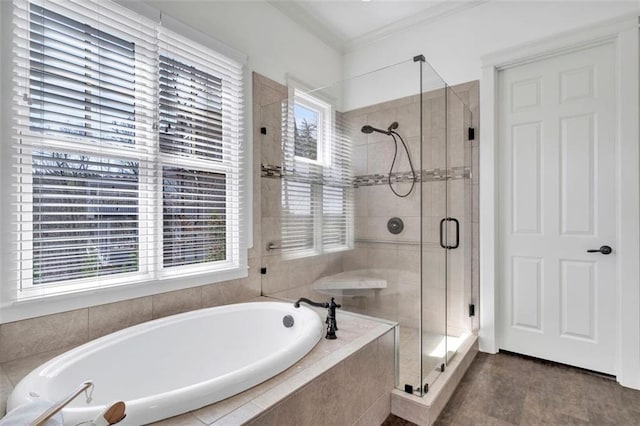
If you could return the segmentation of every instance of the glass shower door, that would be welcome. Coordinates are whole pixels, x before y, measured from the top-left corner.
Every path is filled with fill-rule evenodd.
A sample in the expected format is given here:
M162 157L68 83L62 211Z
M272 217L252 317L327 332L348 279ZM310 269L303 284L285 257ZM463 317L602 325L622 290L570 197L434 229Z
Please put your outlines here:
M421 297L422 305L421 330L422 390L423 394L428 391L428 387L436 381L443 369L446 362L446 342L447 326L446 322L447 252L443 247L446 243L447 221L448 213L446 172L447 168L447 128L446 124L447 110L446 84L427 63L422 63L422 133L420 177L421 199L421 228L422 232L421 259Z
M471 111L455 89L461 90L461 94L466 92L461 87L448 87L446 92L447 104L446 134L447 144L447 163L446 184L447 202L446 253L447 282L446 291L446 345L447 363L455 354L468 335L471 328L469 313L469 303L471 299L471 235L472 213L471 150L471 143L468 130L471 126Z

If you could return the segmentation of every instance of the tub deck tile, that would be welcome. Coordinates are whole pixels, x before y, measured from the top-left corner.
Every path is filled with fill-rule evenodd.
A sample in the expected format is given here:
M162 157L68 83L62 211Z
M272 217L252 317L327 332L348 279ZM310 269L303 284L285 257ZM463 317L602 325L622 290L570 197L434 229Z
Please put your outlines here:
M249 421L253 418L257 416L263 411L261 408L250 402L245 404L223 417L211 424L214 426L235 426L247 423Z
M161 426L202 426L206 423L201 422L198 418L191 413L187 413L185 414L173 417L154 423L154 425Z

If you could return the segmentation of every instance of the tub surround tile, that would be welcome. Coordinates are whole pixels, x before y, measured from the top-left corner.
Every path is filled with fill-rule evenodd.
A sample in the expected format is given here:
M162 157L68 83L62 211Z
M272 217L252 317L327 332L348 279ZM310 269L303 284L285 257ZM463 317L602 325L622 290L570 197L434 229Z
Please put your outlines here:
M202 287L196 287L187 289L174 291L155 295L152 296L152 315L154 320L155 319L202 308Z
M209 405L197 410L193 411L192 414L205 424L211 424L251 401L262 391L264 392L264 387L270 380L255 387L214 404Z
M357 395L358 401L355 406L346 405L338 411L356 415L349 423L362 416L362 411L370 410L377 403L375 412L384 412L384 404L378 401L381 395L370 396L368 391L363 393L360 386L363 379L371 382L371 387L384 390L388 395L393 384L387 387L388 371L393 371L393 351L389 344L393 345L393 324L354 314L338 312L339 331L337 340L322 339L310 353L284 372L245 392L204 408L156 423L160 425L177 425L194 426L206 424L239 424L251 421L264 412L265 407L274 407L283 399L290 400L293 394L308 387L324 377L320 383L323 389L334 389L337 383L340 387L350 386L349 395ZM29 372L43 363L75 346L73 345L40 353L32 356L6 362L0 364L0 394L4 401L15 385ZM238 282L231 281L222 285L216 284L196 289L202 291L201 301L214 296L204 294L217 286L223 292L222 299L229 301L239 286ZM174 296L178 301L177 308L163 300L159 302L163 313L179 309L186 303L194 301L197 291L190 293L180 291ZM121 308L126 312L125 305L104 307L104 311L95 311L101 314L113 313L118 316ZM330 391L326 390L322 401L327 408L335 405ZM253 297L250 301L274 301L264 297ZM331 370L338 373L329 380L325 373ZM325 309L315 309L323 317L327 314ZM328 257L327 263L340 259ZM383 372L372 376L370 371ZM232 295L224 295L224 291L230 291ZM346 394L342 399L349 401ZM94 328L94 333L102 329ZM326 408L322 411L332 411Z
M338 321L340 325L339 338L333 341L322 339L314 349L302 359L279 375L253 388L218 403L196 410L192 414L205 424L225 425L250 424L307 424L312 419L322 418L325 424L345 424L352 423L363 414L356 409L371 411L370 417L383 421L389 411L379 393L382 385L388 397L393 384L394 334L391 325L356 315L338 313ZM370 376L372 392L379 392L373 396L365 391L363 396L361 379ZM316 407L318 413L312 413L299 417L301 407ZM351 398L354 394L363 401L353 406ZM363 377L352 377L355 369L362 369ZM354 417L348 422L339 416L346 413ZM343 389L345 396L335 396L335 389ZM323 309L316 309L321 316L327 314ZM370 375L371 371L381 371L381 375ZM342 401L343 406L336 408L337 401ZM318 401L316 394L322 395ZM318 418L321 412L326 414Z
M385 418L389 411L390 402L385 404L385 394L388 402L393 383L383 385L377 374L371 374L384 369L384 363L393 366L393 353L381 352L379 341L394 333L387 329L386 333L374 340L364 344L357 339L345 346L353 345L351 354L342 363L333 359L335 352L323 359L305 372L297 375L273 389L270 393L256 399L252 402L266 411L248 423L254 425L291 424L312 424L315 419L322 419L323 424L353 424L375 406L373 417L379 419L378 424ZM360 349L353 350L356 344Z
M0 365L0 418L5 415L6 409L6 405L7 399L12 391L14 386L13 385L3 370Z
M245 404L233 411L227 415L212 423L212 425L219 426L236 426L242 424L247 424L253 418L259 415L263 410L250 402Z
M153 424L157 426L201 426L207 424L202 422L195 416L191 413L187 413L182 415L177 416L154 423Z
M152 297L144 297L89 308L89 339L94 339L128 327L148 321L152 319Z
M83 309L8 323L0 325L0 363L22 358L56 349L80 344L88 341L88 309Z
M71 346L49 351L16 360L11 361L0 364L1 367L9 379L13 386L17 385L20 380L30 372L37 367L55 357L71 349L76 346Z
M202 287L202 307L205 308L230 304L241 303L259 295L259 289L257 292L254 285L255 280L249 279L242 279L208 285Z
M391 394L383 394L369 407L365 413L360 416L353 426L362 426L381 425L390 414L391 410Z

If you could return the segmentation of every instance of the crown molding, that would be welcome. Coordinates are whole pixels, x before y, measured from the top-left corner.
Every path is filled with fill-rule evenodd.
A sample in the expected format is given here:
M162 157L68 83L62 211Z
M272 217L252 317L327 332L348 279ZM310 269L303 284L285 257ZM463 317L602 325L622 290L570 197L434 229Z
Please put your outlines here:
M266 2L322 41L330 47L343 54L353 51L395 34L400 33L418 25L435 22L457 13L482 5L493 0L458 0L454 1L446 0L434 1L434 5L425 9L421 12L396 21L355 38L349 39L343 34L338 34L338 29L332 28L315 17L300 1L266 0Z
M354 51L380 40L422 24L428 23L432 23L458 13L481 5L493 0L470 0L452 1L442 0L435 5L426 9L421 12L400 20L394 22L358 37L348 40L343 47L343 52L346 53Z

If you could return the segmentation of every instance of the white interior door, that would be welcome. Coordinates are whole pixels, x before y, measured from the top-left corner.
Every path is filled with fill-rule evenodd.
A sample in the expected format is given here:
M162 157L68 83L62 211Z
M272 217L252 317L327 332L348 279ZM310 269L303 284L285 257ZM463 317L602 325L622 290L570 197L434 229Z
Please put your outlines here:
M503 349L611 374L616 372L617 311L616 286L617 281L616 230L616 108L615 53L613 44L605 44L502 70L498 78L499 101L498 126L500 221L498 346ZM614 250L609 254L586 252L606 245Z

